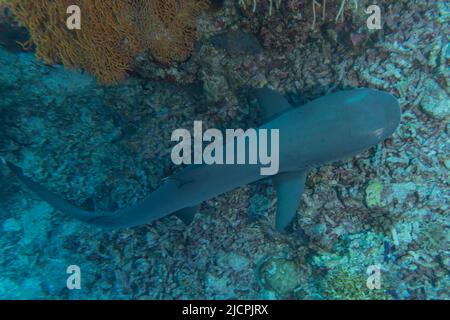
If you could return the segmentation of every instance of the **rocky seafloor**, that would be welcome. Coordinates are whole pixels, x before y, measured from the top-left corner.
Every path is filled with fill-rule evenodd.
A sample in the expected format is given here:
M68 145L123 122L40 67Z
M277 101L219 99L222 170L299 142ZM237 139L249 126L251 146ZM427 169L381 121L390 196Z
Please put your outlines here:
M0 154L18 165L52 191L85 208L110 211L133 204L158 187L163 179L178 170L170 161L172 130L179 128L191 128L194 120L203 120L208 127L225 128L253 127L259 123L258 113L246 96L246 87L269 86L285 94L296 105L342 88L368 87L386 90L399 98L403 113L401 125L392 138L349 161L313 170L309 175L301 207L291 231L285 234L277 233L273 227L276 199L271 181L267 180L240 188L203 203L192 225L186 226L174 216L137 228L108 232L77 222L52 208L29 192L4 168L0 169L0 299L449 299L449 118L449 6L444 2L412 1L382 1L386 17L383 30L369 33L357 28L358 12L353 12L353 23L319 24L311 29L311 17L302 1L288 0L268 13L268 1L256 1L256 9L239 1L225 1L224 7L201 18L197 48L189 61L167 68L141 57L134 76L115 86L99 86L91 76L81 72L47 65L35 58L33 52L16 52L0 47ZM69 265L79 265L82 273L82 290L68 290L66 269ZM381 289L369 290L366 285L368 267L374 264L381 268Z

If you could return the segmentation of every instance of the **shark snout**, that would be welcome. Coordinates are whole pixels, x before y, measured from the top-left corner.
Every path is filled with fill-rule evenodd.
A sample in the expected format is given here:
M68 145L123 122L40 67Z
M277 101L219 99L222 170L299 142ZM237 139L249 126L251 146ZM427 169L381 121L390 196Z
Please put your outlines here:
M359 127L361 130L361 134L367 139L367 143L375 144L380 142L391 136L396 130L400 124L401 112L400 106L398 101L392 94L374 89L361 89L354 91L355 93L352 97L346 100L355 117L360 119ZM358 113L360 117L356 116Z
M379 107L382 114L382 118L384 122L383 128L384 128L383 138L386 138L392 135L397 129L400 123L401 119L401 110L400 105L397 99L392 95L388 93L384 92L379 92L380 96L379 100L380 102Z

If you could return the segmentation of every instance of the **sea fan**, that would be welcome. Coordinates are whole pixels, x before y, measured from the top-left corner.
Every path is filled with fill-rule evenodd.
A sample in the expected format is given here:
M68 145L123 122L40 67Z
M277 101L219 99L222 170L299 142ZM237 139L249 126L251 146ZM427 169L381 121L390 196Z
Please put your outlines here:
M123 0L119 1L97 0L61 0L57 1L39 0L28 1L20 0L10 0L10 4L18 21L30 31L31 39L29 44L35 43L37 56L50 64L61 63L68 67L80 67L95 75L100 82L106 84L116 83L125 77L126 71L132 69L133 63L136 56L148 48L156 60L166 64L176 61L183 61L190 55L196 35L195 21L198 16L207 6L207 2L203 0ZM76 4L82 9L82 30L69 30L66 25L67 13L67 7Z

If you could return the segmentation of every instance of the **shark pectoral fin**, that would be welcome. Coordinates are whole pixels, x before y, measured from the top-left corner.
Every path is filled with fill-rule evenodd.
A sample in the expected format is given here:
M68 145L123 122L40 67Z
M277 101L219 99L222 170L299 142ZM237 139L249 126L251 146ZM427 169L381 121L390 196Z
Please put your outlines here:
M285 229L291 223L295 216L300 203L307 176L307 171L299 171L295 172L282 173L275 176L273 180L277 193L276 229L282 233Z
M261 112L262 122L268 122L277 117L283 113L290 110L294 108L283 95L273 90L266 87L266 88L255 89L254 94L258 101Z
M185 225L189 225L193 222L195 215L196 214L198 210L198 206L194 206L192 207L188 207L180 210L174 213L179 219L185 223Z

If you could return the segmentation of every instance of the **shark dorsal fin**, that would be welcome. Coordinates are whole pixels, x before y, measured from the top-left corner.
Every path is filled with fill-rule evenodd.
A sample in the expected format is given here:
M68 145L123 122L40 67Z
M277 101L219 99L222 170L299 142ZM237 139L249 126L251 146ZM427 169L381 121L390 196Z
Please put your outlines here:
M297 213L307 176L307 171L297 171L295 172L288 172L279 174L273 177L273 182L276 189L277 195L276 229L282 233L292 221Z
M285 97L276 91L265 87L266 88L255 89L254 94L258 102L261 112L262 122L268 122L277 117L283 113L289 110L293 109L293 107L288 101Z

